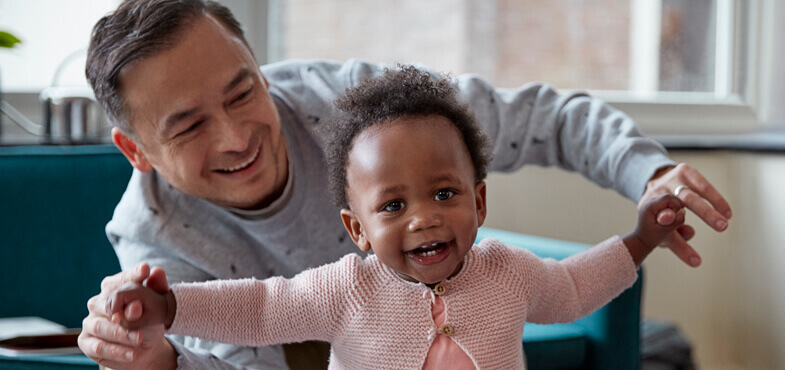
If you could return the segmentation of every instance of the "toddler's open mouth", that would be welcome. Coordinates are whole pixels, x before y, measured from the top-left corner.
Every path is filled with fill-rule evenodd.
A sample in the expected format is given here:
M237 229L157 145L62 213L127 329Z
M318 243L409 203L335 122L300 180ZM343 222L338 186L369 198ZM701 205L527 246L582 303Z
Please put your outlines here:
M422 246L416 249L409 252L422 257L428 257L436 255L440 251L448 245L445 243L430 243L430 244Z
M432 242L424 244L415 249L405 252L407 256L422 264L435 264L440 262L448 256L451 248L455 241L449 241L447 242Z

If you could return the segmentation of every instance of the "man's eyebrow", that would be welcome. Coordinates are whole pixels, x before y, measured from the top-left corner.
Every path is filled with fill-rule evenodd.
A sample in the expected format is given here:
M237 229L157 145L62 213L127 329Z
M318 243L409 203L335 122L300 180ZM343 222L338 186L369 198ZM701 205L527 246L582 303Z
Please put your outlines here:
M249 77L253 73L247 68L242 68L235 76L231 81L224 89L224 94L231 92L234 88L244 80Z
M198 108L191 108L178 112L174 113L167 117L164 123L162 132L166 136L168 136L170 130L179 122L189 117L194 115L198 112Z

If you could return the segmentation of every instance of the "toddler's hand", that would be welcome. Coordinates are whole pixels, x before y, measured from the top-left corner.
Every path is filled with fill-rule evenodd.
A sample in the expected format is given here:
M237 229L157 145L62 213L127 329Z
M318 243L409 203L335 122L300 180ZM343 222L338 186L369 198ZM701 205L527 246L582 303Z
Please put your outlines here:
M120 324L128 329L132 330L158 324L163 324L167 327L171 326L174 316L174 296L170 290L163 294L158 293L152 289L138 283L130 282L124 285L112 293L106 301L106 311L110 316L112 321ZM141 308L141 313L138 319L134 320L127 320L125 313L127 309L132 310Z
M646 202L640 209L637 227L635 231L624 237L624 241L628 248L636 264L639 265L648 254L654 248L665 240L669 234L684 224L686 211L681 200L672 194L663 194ZM675 219L670 224L666 225L660 224L657 219L658 214L667 209L672 210L675 214Z

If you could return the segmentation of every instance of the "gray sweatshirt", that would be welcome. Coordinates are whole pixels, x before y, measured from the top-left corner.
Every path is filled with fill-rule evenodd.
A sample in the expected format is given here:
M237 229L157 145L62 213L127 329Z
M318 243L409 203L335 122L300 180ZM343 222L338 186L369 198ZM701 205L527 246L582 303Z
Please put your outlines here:
M261 70L270 83L269 91L279 112L289 154L290 176L282 196L265 209L254 211L229 209L183 193L171 186L154 171L144 173L134 170L129 185L105 230L125 271L144 261L164 268L170 283L253 277L260 279L277 275L291 277L302 270L332 262L350 252L361 252L351 241L340 220L338 208L331 204L326 187L327 175L322 141L315 129L332 113L334 97L364 78L380 73L382 66L354 60L344 63L294 60L263 66ZM673 164L660 144L642 136L635 124L627 115L581 93L561 95L545 84L528 84L518 89L497 89L476 76L462 75L457 78L461 99L469 104L492 142L494 158L489 170L507 172L516 170L525 164L552 165L580 173L598 185L612 188L633 201L640 199L647 181L658 168ZM169 340L177 351L179 368L287 368L281 346L250 348L209 342L189 337L170 336Z

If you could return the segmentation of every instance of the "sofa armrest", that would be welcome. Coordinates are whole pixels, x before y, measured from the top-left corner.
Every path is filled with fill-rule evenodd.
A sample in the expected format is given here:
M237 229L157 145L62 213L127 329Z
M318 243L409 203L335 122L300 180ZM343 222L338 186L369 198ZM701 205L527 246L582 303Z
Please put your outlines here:
M0 241L0 281L9 282L1 290L0 317L39 316L72 328L81 327L82 320L88 313L86 303L89 298L99 292L102 278L120 271L118 260L105 234L105 227L128 182L132 169L122 154L113 145L87 145L83 146L36 146L0 147Z
M639 277L635 284L605 306L591 314L575 322L587 330L589 345L587 356L587 368L594 369L638 369L640 362L640 317L642 293L642 269L638 271ZM528 235L484 227L479 230L477 240L490 237L498 239L508 244L525 248L544 258L553 258L559 260L584 250L591 246L584 244Z

